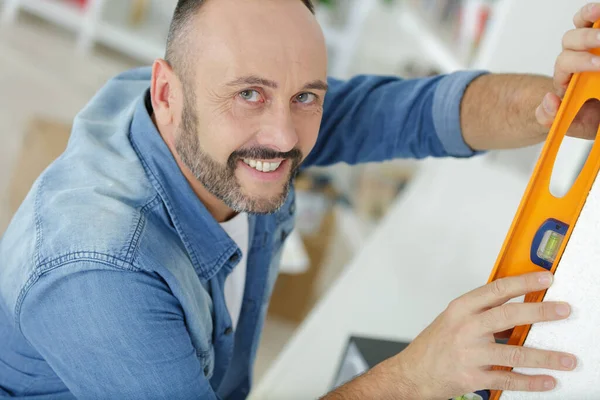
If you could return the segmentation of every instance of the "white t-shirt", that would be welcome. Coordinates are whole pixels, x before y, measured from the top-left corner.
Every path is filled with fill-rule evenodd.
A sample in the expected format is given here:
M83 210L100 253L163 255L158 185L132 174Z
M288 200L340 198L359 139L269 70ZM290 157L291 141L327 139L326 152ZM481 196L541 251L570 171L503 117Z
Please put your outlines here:
M240 314L243 300L245 285L247 265L247 257L249 237L249 232L248 217L247 213L240 213L230 220L220 224L221 226L241 250L242 256L239 262L226 279L224 286L224 293L226 305L230 315L232 323L232 329L236 329Z

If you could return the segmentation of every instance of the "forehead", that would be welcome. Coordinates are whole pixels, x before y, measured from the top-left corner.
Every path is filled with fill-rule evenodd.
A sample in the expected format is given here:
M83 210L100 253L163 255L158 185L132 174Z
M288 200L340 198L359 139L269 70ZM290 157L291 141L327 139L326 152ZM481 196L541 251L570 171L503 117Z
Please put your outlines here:
M325 42L320 28L315 18L300 0L220 0L207 3L207 7L195 18L194 27L191 32L195 50L189 56L197 59L194 68L199 76L205 76L214 83L219 81L230 80L242 75L255 74L286 83L326 78L327 59Z

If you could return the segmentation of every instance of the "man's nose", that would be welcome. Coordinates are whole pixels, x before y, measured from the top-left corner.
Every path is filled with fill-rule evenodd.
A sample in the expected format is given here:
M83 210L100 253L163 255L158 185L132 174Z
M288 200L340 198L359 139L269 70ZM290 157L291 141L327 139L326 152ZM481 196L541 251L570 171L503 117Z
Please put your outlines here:
M263 115L264 120L262 122L260 132L257 136L257 140L259 145L281 152L287 152L293 149L298 144L298 138L292 116L291 111L288 107L281 106L271 110L267 113Z

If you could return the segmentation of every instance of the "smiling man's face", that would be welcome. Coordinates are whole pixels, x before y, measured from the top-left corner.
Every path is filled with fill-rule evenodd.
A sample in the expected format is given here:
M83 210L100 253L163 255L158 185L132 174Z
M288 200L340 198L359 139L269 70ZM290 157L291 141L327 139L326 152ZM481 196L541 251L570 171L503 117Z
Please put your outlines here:
M176 152L181 161L208 192L237 212L268 213L276 211L286 199L290 181L304 157L310 152L316 141L322 116L323 101L326 92L327 64L326 48L322 33L315 18L300 0L211 0L201 9L200 14L194 17L188 62L185 77L181 77L183 103L174 136Z

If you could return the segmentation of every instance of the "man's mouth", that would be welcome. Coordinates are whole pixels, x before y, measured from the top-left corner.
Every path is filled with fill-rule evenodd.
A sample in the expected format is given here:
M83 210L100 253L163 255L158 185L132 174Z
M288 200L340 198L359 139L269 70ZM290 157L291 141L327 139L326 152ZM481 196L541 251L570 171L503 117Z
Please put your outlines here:
M277 170L283 161L283 160L272 162L260 160L248 159L243 159L243 162L252 168L256 169L258 171L266 173L271 172Z

